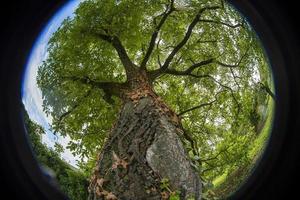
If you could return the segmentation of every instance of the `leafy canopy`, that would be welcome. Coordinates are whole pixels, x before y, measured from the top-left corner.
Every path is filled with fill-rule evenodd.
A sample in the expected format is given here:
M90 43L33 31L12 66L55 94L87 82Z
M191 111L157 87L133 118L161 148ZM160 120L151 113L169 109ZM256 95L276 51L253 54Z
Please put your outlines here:
M107 82L124 83L127 79L127 72L116 45L112 45L110 38L118 38L130 59L136 67L143 68L150 74L154 74L153 85L155 92L181 117L184 128L191 139L185 143L195 161L195 166L207 180L211 180L247 159L246 152L256 133L256 128L266 112L258 107L266 108L271 92L271 77L267 59L258 38L244 17L228 4L219 0L140 0L86 0L81 3L75 13L74 18L67 18L51 38L48 47L48 57L39 68L37 80L43 95L45 112L52 117L52 127L55 132L70 136L69 148L76 154L90 158L101 148L120 108L121 100L113 95L114 103L107 101L104 89L94 85Z

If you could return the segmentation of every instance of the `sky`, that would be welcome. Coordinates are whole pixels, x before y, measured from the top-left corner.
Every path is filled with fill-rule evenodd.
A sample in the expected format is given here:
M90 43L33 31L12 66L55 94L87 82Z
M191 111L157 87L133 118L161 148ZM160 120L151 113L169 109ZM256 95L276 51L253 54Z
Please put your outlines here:
M63 137L58 134L55 136L50 130L50 125L52 121L51 116L47 116L43 111L42 104L43 101L41 92L37 85L36 81L38 66L40 66L43 60L45 60L47 56L47 44L53 33L58 29L61 24L63 20L69 16L72 17L75 10L78 6L81 1L79 0L71 0L65 4L56 12L45 26L36 40L32 47L32 49L26 65L25 70L23 81L22 94L22 100L28 113L30 118L35 122L40 125L45 129L46 134L42 136L42 142L46 144L49 148L54 147L55 142L57 142L65 147L70 139L67 137ZM72 165L76 167L78 157L74 157L69 150L65 148L65 151L61 155L62 158Z

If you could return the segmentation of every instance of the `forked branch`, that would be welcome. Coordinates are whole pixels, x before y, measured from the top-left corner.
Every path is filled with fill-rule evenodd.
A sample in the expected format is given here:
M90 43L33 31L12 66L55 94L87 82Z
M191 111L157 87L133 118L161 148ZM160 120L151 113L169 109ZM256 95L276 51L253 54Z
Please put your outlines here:
M127 53L125 48L120 40L117 36L110 36L105 34L97 33L93 35L109 43L114 47L117 52L120 59L125 69L126 73L128 79L131 79L134 73L137 69L136 65L131 61Z
M174 0L171 0L164 13L160 15L162 16L162 17L160 21L156 26L154 32L152 34L148 48L146 53L140 65L141 68L144 69L146 68L146 65L153 51L158 34L161 28L167 19L170 14L174 11L175 11L174 4Z
M220 6L210 6L212 7L207 7L200 9L200 10L196 15L188 27L188 28L183 38L174 48L171 52L166 59L164 63L158 72L159 74L165 72L166 68L167 70L174 57L178 52L188 41L192 34L193 30L199 21L202 14L207 10L213 10L221 8Z

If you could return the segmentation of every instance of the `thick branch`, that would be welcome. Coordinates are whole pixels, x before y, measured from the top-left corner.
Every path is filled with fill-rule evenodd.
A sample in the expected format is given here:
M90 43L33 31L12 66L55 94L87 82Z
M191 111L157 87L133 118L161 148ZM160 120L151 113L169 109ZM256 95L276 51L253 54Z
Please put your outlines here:
M195 63L185 70L181 71L180 71L173 69L166 68L163 73L178 76L184 76L186 75L191 76L197 78L210 77L207 75L196 75L191 73L196 69L200 67L205 66L212 63L215 63L221 67L234 68L240 67L240 65L242 61L246 56L249 49L250 48L248 48L245 53L244 53L236 64L227 64L217 60L215 58L211 58L207 60L201 61L197 63ZM161 73L162 67L161 68L150 72L150 75L152 79L153 80L158 77Z
M211 76L207 74L200 75L189 73L190 74L182 73L182 71L171 70L167 69L164 73L164 74L168 74L176 76L190 76L196 78L208 78ZM150 77L155 77L156 74L152 73L150 73L150 75L154 75Z
M244 57L243 55L242 57L237 64L227 64L217 60L215 61L216 63L217 64L223 67L231 68L235 68L240 67L240 64L242 60Z
M209 10L219 9L221 7L217 6L213 6L211 7L206 7L201 9L196 15L190 25L189 25L184 37L174 48L173 50L166 59L162 67L159 72L160 73L164 72L169 66L174 57L177 53L188 41L191 35L194 28L199 21L201 16L204 11Z
M175 10L174 7L174 0L171 0L169 5L168 6L166 10L162 15L162 17L158 25L156 26L154 31L151 37L149 45L146 53L145 56L142 61L140 67L144 70L154 48L157 37L160 30L163 25L167 19L170 14Z
M95 88L102 89L105 94L104 99L107 100L106 97L108 98L112 96L122 97L122 90L127 88L127 84L125 83L107 82L102 82L93 80L86 76L81 77L71 76L63 76L62 78L64 79L81 82L81 83L85 84L90 85Z
M133 74L137 69L136 70L136 65L131 61L125 49L120 40L117 36L110 36L103 34L98 33L94 35L97 36L99 38L112 44L112 45L115 49L116 50L121 61L125 69L126 73L128 79L131 79L133 75Z
M182 71L178 71L174 69L167 69L163 72L166 74L169 74L177 76L184 76L186 75L191 76L197 78L207 77L209 75L200 75L192 74L193 71L198 68L209 64L212 63L213 63L214 60L212 59L207 59L209 60L200 61L202 62L195 63L185 70ZM156 78L160 71L160 69L156 69L158 70L151 71L150 74L151 78L154 80Z
M228 64L218 61L216 61L217 64L223 67L231 68L235 68L239 67L239 64Z
M207 59L209 60L205 60L194 64L187 69L181 72L183 74L187 74L187 75L194 71L195 69L200 67L203 66L207 65L213 62L213 59Z

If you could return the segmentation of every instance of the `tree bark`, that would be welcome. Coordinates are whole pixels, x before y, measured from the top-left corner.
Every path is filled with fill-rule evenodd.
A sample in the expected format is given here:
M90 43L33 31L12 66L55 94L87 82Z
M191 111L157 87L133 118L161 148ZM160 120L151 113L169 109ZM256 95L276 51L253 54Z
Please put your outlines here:
M125 93L123 106L108 138L99 156L89 187L89 200L115 199L134 200L148 200L168 199L172 191L179 191L183 199L193 196L198 200L200 197L201 183L198 175L191 165L191 162L180 138L183 132L179 117L152 91L150 86L140 87ZM168 180L167 188L161 188L161 180ZM142 84L134 84L141 86Z

